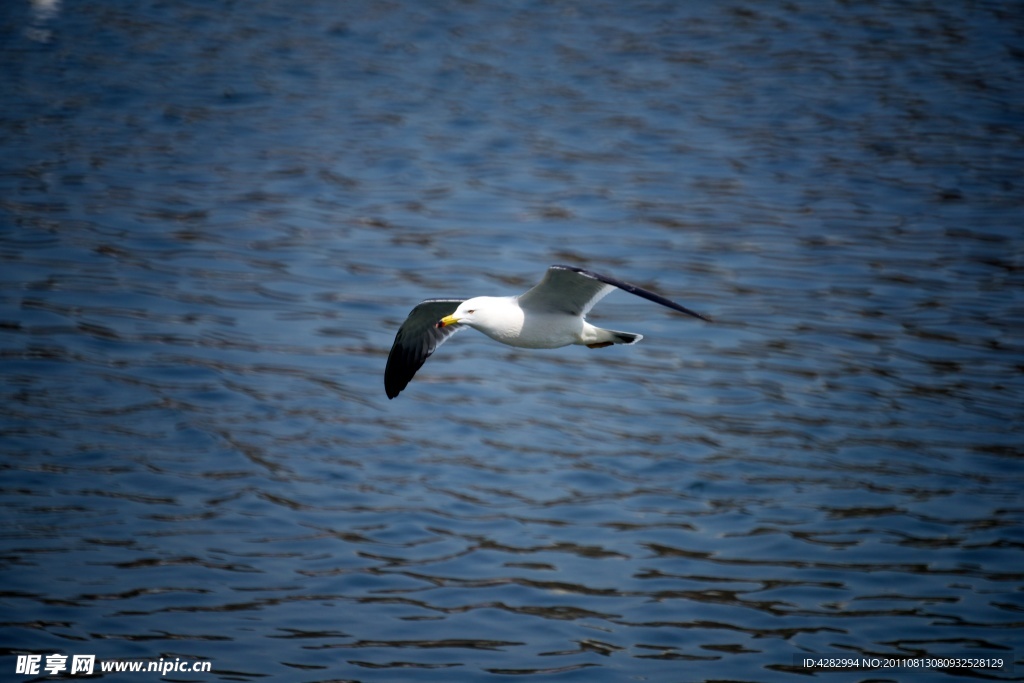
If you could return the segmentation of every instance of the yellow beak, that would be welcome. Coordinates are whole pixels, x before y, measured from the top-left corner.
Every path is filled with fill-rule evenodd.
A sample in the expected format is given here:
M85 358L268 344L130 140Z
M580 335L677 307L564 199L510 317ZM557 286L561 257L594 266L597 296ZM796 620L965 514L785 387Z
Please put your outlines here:
M450 325L456 324L460 321L453 315L448 315L441 319L437 324L438 327L444 327Z

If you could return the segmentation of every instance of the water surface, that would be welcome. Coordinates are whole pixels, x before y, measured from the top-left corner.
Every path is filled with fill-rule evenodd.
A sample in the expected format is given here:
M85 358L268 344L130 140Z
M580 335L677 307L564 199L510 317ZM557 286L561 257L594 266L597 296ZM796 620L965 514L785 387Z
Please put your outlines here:
M95 654L98 660L209 660L211 674L175 674L177 680L327 681L640 680L806 680L803 656L954 655L1003 658L1017 669L844 671L836 680L1020 679L1024 522L1024 309L1022 16L1020 3L525 3L284 3L267 0L241 4L7 2L0 12L0 140L0 387L3 391L0 667L11 673L20 654ZM395 402L383 396L383 368L396 328L420 298L523 292L554 262L587 266L658 291L716 319L709 325L617 292L593 313L595 323L646 335L638 346L534 352L505 348L469 331L441 349Z

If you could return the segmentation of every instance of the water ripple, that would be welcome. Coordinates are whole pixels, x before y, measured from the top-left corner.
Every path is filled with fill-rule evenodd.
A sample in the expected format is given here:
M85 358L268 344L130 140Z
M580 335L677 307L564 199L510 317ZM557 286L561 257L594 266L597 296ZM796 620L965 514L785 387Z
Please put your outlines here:
M16 667L19 655L95 654L99 660L210 660L213 672L190 680L491 680L501 676L597 680L757 680L809 675L803 656L986 656L1009 662L1002 670L931 669L931 676L1018 680L1022 619L1022 321L1020 12L995 4L908 8L898 3L750 5L437 5L314 2L300 8L263 0L226 14L200 5L9 3L0 14L6 82L0 174L0 435L1 666ZM525 353L467 333L437 352L398 401L384 399L381 375L394 330L420 298L521 291L558 261L611 272L711 314L706 326L613 293L591 317L646 336L637 347ZM906 670L830 672L830 676L907 678Z

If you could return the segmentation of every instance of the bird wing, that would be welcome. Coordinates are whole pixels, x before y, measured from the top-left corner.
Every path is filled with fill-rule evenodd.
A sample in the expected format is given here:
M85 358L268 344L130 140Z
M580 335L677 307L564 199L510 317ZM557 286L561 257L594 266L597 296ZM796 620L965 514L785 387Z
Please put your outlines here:
M519 297L519 304L526 309L568 313L575 315L586 315L599 300L612 291L617 288L675 310L710 322L710 319L653 292L610 276L571 266L555 265L549 268L540 283Z
M390 400L396 397L408 384L429 356L452 335L465 327L457 324L448 325L442 328L436 327L436 323L442 318L453 313L462 301L458 299L433 299L424 301L414 307L398 331L388 358L384 376L386 394Z

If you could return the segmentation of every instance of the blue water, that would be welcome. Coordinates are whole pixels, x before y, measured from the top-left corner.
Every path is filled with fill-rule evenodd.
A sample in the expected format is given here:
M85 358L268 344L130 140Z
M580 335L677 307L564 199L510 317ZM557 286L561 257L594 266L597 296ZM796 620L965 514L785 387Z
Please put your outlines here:
M802 657L968 655L1006 660L1001 670L915 668L829 672L829 680L940 680L978 676L1020 681L1024 654L1024 54L1022 2L610 3L59 2L11 2L0 7L0 499L0 672L13 677L20 655L91 654L98 660L207 661L211 672L168 674L166 680L303 681L806 681ZM585 266L650 288L715 319L707 324L618 292L593 311L594 323L646 336L638 346L520 351L466 331L436 353L396 401L384 397L383 368L397 327L421 298L524 292L553 262Z

